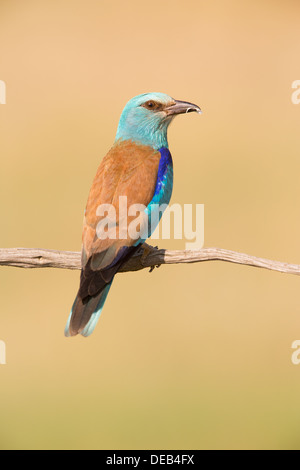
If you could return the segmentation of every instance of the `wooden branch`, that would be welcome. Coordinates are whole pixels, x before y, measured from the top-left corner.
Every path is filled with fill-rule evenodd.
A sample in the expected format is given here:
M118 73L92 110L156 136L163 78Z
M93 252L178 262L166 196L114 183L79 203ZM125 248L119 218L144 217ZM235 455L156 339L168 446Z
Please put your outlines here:
M142 269L165 264L170 264L193 263L207 261L222 261L261 268L289 274L300 275L300 265L289 264L255 257L245 254L217 248L207 248L196 251L173 251L161 249L157 249L147 245L147 251L140 250L129 260L123 266L120 272L137 271ZM60 251L41 249L19 248L0 249L0 266L11 266L23 268L54 268L71 269L75 270L81 268L81 255L77 252Z

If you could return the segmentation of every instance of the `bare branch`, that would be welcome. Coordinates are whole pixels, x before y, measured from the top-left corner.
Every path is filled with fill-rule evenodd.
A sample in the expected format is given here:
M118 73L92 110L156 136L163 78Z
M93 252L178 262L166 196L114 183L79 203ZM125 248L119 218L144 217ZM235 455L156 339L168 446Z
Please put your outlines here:
M291 264L259 258L245 254L217 248L207 248L196 251L173 251L161 249L157 249L147 245L144 253L142 248L129 260L122 267L120 272L137 271L142 269L165 264L171 264L192 263L215 260L262 268L289 274L300 275L300 265ZM81 265L81 258L80 253L76 252L60 251L41 249L19 248L10 248L6 249L0 249L0 266L11 266L23 268L45 268L80 269Z

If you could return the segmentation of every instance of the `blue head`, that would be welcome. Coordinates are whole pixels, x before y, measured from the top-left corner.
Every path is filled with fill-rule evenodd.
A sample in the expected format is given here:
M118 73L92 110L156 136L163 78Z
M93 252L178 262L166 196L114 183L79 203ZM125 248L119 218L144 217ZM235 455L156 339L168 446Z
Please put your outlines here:
M135 97L126 104L121 116L116 136L116 140L131 140L135 142L150 146L157 150L163 147L168 148L167 135L168 126L176 115L193 111L201 113L200 108L194 104L182 101L178 101L163 93L147 93Z

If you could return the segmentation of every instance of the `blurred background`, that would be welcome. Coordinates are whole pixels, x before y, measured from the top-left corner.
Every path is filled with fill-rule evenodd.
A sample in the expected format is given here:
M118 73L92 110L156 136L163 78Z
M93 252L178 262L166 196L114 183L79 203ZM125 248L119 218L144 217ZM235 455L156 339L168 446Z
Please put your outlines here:
M80 251L83 213L91 183L101 159L112 145L121 111L131 96L150 91L166 92L177 99L195 102L203 108L203 115L178 116L169 131L169 142L175 165L175 181L172 203L205 204L205 246L229 249L271 259L300 264L300 132L300 105L292 104L292 83L300 77L299 1L278 1L193 0L160 2L76 0L0 0L0 79L7 83L7 104L0 106L1 171L0 175L1 247L33 247ZM192 265L163 266L157 271L120 274L116 277L99 324L91 337L66 339L62 333L79 284L79 272L50 269L25 270L4 267L0 268L0 339L7 344L7 365L0 366L0 445L1 449L300 449L300 366L291 364L292 342L300 338L300 316L299 277L219 262ZM162 248L183 249L185 243L177 239L158 243Z

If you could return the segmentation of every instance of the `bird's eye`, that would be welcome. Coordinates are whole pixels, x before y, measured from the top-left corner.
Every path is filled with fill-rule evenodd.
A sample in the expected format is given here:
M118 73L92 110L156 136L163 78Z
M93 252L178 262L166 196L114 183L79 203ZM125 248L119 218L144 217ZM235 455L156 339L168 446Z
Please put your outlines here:
M157 102L150 100L146 102L142 105L142 106L149 110L156 110L160 107L159 103L155 103Z

